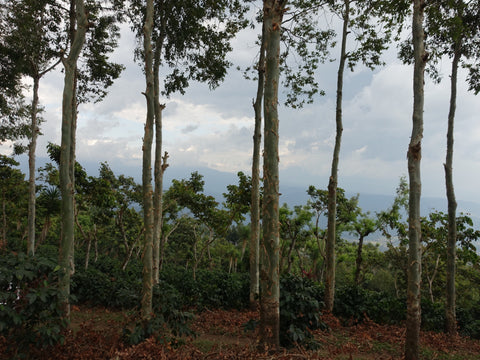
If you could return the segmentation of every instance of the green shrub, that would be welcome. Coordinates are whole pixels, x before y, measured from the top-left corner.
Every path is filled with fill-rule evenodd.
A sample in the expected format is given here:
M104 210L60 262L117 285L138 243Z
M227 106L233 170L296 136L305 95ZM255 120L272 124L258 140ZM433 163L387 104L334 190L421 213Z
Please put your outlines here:
M179 267L166 267L160 273L160 279L166 283L174 286L181 296L181 304L186 307L209 308L241 309L248 306L249 292L249 275L245 273L230 273L220 270L199 269L196 274L196 280L193 279L192 271Z
M321 308L325 305L318 299L321 299L322 290L319 285L312 280L294 275L285 275L280 282L280 341L283 346L290 346L296 343L309 347L315 347L313 339L312 331L321 328L326 328L325 324L320 320L321 314Z
M344 287L336 291L333 311L335 315L351 323L355 323L364 320L365 316L376 322L380 323L397 324L405 319L406 305L404 299L398 299L390 294L385 292L380 292L368 290L358 287L350 286L352 287Z
M475 339L480 339L480 302L468 308L457 308L457 320L460 333L466 336L469 336Z
M421 304L421 324L422 330L431 331L443 331L445 323L445 305L441 302L433 302L429 299L423 298Z
M24 254L11 254L0 257L0 334L11 340L7 343L18 350L27 349L31 343L37 347L43 347L63 341L64 337L63 331L66 327L67 323L58 305L58 268L52 259L40 257L29 258Z
M194 335L189 325L193 318L193 314L181 308L181 294L171 285L162 281L154 287L153 297L152 301L153 313L152 318L148 321L144 321L138 320L123 329L123 336L125 341L129 344L137 344L147 339L152 336L156 337L158 341L163 342L174 343L178 342L178 337L190 336ZM140 318L139 311L134 319Z
M92 305L123 309L132 309L140 302L141 280L141 270L138 270L137 264L132 263L126 270L121 270L121 261L104 256L100 258L97 262L90 264L86 271L81 264L77 265L76 271L72 278L71 292L76 296L78 303L84 303Z
M202 270L197 272L197 288L200 292L199 295L199 306L208 308L241 309L249 305L249 275L244 273L230 273L220 270Z

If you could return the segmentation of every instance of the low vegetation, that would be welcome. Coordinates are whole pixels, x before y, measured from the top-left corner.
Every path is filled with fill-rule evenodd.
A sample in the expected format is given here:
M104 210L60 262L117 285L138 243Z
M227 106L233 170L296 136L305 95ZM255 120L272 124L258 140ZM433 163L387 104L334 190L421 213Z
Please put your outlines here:
M307 276L285 275L281 281L281 328L283 352L271 355L257 351L256 342L258 312L248 310L249 277L242 273L231 273L218 269L201 269L194 281L190 270L180 267L166 267L162 270L160 283L154 289L154 316L148 325L141 323L138 311L141 267L137 261L132 261L125 270L121 270L121 261L102 256L86 270L79 265L84 261L78 256L77 272L74 276L72 320L68 328L56 306L56 268L54 259L38 255L34 260L20 254L1 257L0 353L4 358L25 356L37 359L150 359L157 358L210 359L257 358L261 359L316 358L347 359L351 357L361 359L401 359L403 355L404 337L405 300L388 293L351 286L338 289L333 315L323 311L323 286ZM476 316L480 311L479 305L459 309L459 329L463 336L450 338L443 335L444 313L442 303L423 300L422 359L476 359L480 353L480 326Z

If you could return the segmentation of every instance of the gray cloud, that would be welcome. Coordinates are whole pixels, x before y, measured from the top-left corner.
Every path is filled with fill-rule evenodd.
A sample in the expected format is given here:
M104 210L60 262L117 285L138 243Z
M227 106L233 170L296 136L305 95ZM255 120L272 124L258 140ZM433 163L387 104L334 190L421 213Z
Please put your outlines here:
M200 126L196 125L189 125L185 127L180 131L184 134L187 134L192 132L196 130Z

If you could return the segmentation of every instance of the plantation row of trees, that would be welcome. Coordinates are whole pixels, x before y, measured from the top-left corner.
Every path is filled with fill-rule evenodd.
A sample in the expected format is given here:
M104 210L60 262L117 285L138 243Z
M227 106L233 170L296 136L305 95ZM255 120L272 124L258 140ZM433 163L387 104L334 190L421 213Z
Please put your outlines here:
M105 300L101 300L106 286L121 284L120 278L132 278L131 272L142 262L144 225L141 204L141 186L133 178L115 174L107 163L100 163L98 176L89 176L81 165L77 162L75 184L75 255L74 295L80 300L110 306L131 306L131 298L111 295ZM228 185L221 203L204 192L203 176L195 172L187 179L174 180L164 193L159 279L170 276L173 267L188 271L194 281L205 282L204 270L229 274L248 274L251 231L248 219L251 195L251 177L238 173L238 184ZM362 211L358 204L359 196L348 197L342 189L338 189L337 217L336 262L337 287L342 293L348 289L356 289L381 294L387 299L397 299L400 304L404 303L407 293L408 265L408 224L406 220L409 195L406 180L402 178L391 206L375 214ZM307 203L290 206L284 203L279 209L279 274L282 278L292 274L324 285L326 274L326 249L328 202L328 191L311 186L306 190L309 196ZM2 245L2 257L8 258L26 249L28 228L28 182L13 158L1 156L2 234L6 240ZM429 304L444 308L447 267L446 251L448 234L448 215L437 210L421 218L422 232L422 298ZM38 212L36 253L50 256L58 251L58 242L61 235L61 219L58 162L59 147L51 143L49 150L52 162L39 169L37 202ZM479 284L479 258L475 245L480 236L469 216L461 214L457 217L458 295L458 307L462 312L476 311L480 299ZM347 300L351 293L334 308L346 317L351 310L358 316L376 311L365 307L357 309L356 301L361 302L363 297ZM95 283L99 274L88 269L110 269L109 260L115 267L112 285ZM434 314L427 313L424 326L439 330L437 309ZM480 336L473 323L462 323L462 331L469 335ZM219 302L219 306L248 307L248 294L242 293L243 304ZM262 187L260 201L264 201ZM288 281L285 286L296 286ZM293 282L302 281L297 277Z
M427 275L431 294L442 256L446 256L447 310L447 331L456 332L455 316L457 244L463 235L459 229L467 220L458 217L452 178L453 144L457 74L459 64L469 69L468 82L472 91L478 92L478 34L479 28L478 1L444 0L433 3L422 0L408 1L264 0L257 20L262 24L259 34L259 58L255 71L259 89L254 103L255 123L252 176L243 178L243 186L237 193L231 188L224 208L219 209L215 200L203 194L202 180L198 174L187 180L177 181L164 195L163 174L168 166L168 154L162 151L162 105L159 98L178 92L183 94L191 81L207 82L212 89L222 81L230 64L224 57L232 50L230 42L240 30L257 22L247 19L257 4L253 1L176 1L156 0L134 1L111 0L101 2L90 0L23 0L18 2L1 1L0 65L2 121L0 131L3 141L28 137L29 168L27 234L17 235L16 242L26 236L28 256L35 256L35 249L54 232L59 239L60 303L67 318L70 310L70 289L75 247L82 238L86 247L85 268L89 265L92 244L97 254L101 235L105 241L117 234L125 265L139 248L143 260L142 319L146 325L151 319L153 290L159 278L171 237L187 225L193 228L189 233L192 255L188 263L195 270L205 258L211 259L212 246L231 231L232 222L241 230L242 218L249 211L251 216L249 263L251 274L250 302L253 307L259 295L261 319L261 343L267 346L279 346L280 270L318 269L325 286L325 308L332 312L334 305L340 236L345 231L355 231L359 237L354 279L357 285L361 283L363 240L369 233L380 230L378 223L365 215L337 187L343 125L342 114L343 75L346 67L353 70L359 63L372 69L382 64L381 54L392 45L401 44L400 58L414 66L414 99L412 132L408 153L408 226L395 235L409 252L405 270L408 292L406 359L418 359L418 334L420 326L421 279ZM336 136L327 193L309 189L316 216L327 215L326 232L314 231L318 265L300 250L311 209L288 209L279 205L278 98L279 83L288 88L287 106L300 107L320 92L316 71L331 55L338 38L339 48L336 101ZM134 56L144 69L147 114L144 134L141 190L128 178L114 176L106 164L102 164L98 186L75 162L76 123L79 103L100 100L106 95L106 90L121 73L123 66L109 61L109 55L117 46L120 22L128 21L139 42ZM439 81L437 63L444 58L452 59L451 88L447 151L445 166L448 207L448 219L442 215L420 218L421 181L420 172L425 70ZM35 151L42 118L38 95L41 78L62 63L65 78L62 105L62 139L59 147L50 146L50 155L58 166L42 170L43 184L36 183ZM446 255L440 252L430 275L426 265L421 272L429 220L434 229L440 221L448 230ZM37 202L55 198L58 190L61 227L53 232L53 214L45 215L38 240ZM339 34L320 21L326 13L336 15L342 24ZM263 189L260 195L260 146L262 117L264 121L263 140ZM26 76L33 80L31 103L27 105L23 80ZM4 207L2 248L7 248L7 211ZM301 224L296 230L284 225L297 216ZM401 217L389 219L392 229L400 229ZM101 234L101 228L116 221L111 233ZM12 159L4 157L5 171L12 171ZM110 212L101 213L109 202L116 204ZM403 42L404 29L410 27L412 32ZM160 68L171 72L161 81ZM85 209L100 212L83 217ZM230 268L239 259L231 255ZM244 191L251 188L251 199ZM242 196L243 202L237 201L234 196Z

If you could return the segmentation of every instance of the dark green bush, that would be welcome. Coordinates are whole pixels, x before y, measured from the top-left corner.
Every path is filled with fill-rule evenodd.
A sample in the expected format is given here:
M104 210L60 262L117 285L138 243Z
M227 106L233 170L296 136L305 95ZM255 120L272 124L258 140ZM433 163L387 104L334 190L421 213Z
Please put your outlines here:
M173 286L181 296L177 299L179 307L216 308L233 308L240 309L248 306L249 286L249 275L242 273L230 273L220 270L213 270L199 269L194 281L192 271L181 267L167 266L160 273L161 286ZM133 308L139 304L141 291L142 271L141 263L132 261L125 270L121 270L121 264L118 260L102 257L96 263L92 262L86 271L79 263L72 279L72 293L78 298L78 303L117 308Z
M28 345L32 344L38 347L43 347L63 341L64 337L63 331L67 324L57 303L58 293L58 268L54 260L38 256L34 258L29 258L24 254L11 254L0 257L0 334L9 339L8 343L18 351L28 349Z
M433 302L429 299L423 298L421 304L421 324L422 330L431 331L443 331L445 323L445 305L441 302Z
M406 304L404 299L398 299L389 293L367 290L360 287L344 287L336 291L333 313L348 322L353 323L364 320L366 316L372 320L379 323L397 324L405 319Z
M312 280L294 275L285 275L280 282L280 341L283 346L291 346L296 343L309 347L315 347L313 339L312 330L327 327L320 319L321 315L321 308L325 305L320 301L322 294L322 290L319 285Z
M179 337L194 335L189 325L193 318L193 314L181 308L181 294L171 285L162 281L154 287L153 302L153 313L152 318L148 321L136 321L123 329L124 340L130 344L137 344L154 335L160 342L177 343ZM140 318L139 311L134 319Z
M476 339L480 339L480 303L476 303L469 308L457 308L457 320L459 328L460 333L466 336L469 336Z
M100 306L123 309L130 309L135 307L140 301L141 282L141 270L138 269L134 262L125 271L121 269L121 261L107 257L101 257L98 261L90 264L89 268L86 271L82 265L77 265L76 271L72 278L72 293L76 296L78 303L84 303L96 306Z
M198 305L202 307L212 308L239 309L245 308L249 302L249 275L244 273L230 273L220 270L202 270L197 272L197 286L200 296Z
M182 305L186 307L209 308L224 308L228 309L232 308L241 309L248 306L249 290L249 275L245 273L230 273L220 270L199 269L196 274L196 278L194 281L192 271L184 268L176 267L166 267L160 274L160 279L166 283L174 286L181 295L182 300Z

